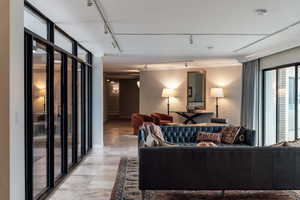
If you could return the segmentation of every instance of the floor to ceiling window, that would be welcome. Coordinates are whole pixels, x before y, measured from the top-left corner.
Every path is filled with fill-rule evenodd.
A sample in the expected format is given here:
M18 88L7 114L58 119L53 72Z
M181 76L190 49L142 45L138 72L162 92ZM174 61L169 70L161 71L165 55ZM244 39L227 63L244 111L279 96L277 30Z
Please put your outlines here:
M263 89L264 102L263 106L264 110L263 116L264 122L263 145L271 145L280 142L287 141L291 141L295 140L298 136L299 129L299 119L298 114L299 110L299 96L300 94L298 84L299 79L298 77L298 67L294 65L289 65L280 67L264 70L263 75L264 88Z
M25 30L25 72L26 128L25 134L26 142L25 146L26 160L26 200L38 199L42 199L48 195L58 184L80 161L93 146L88 142L91 135L91 123L87 123L87 118L91 119L92 108L90 99L92 94L85 91L91 91L91 70L92 54L79 44L26 1L25 2L24 18ZM90 70L89 77L84 73Z

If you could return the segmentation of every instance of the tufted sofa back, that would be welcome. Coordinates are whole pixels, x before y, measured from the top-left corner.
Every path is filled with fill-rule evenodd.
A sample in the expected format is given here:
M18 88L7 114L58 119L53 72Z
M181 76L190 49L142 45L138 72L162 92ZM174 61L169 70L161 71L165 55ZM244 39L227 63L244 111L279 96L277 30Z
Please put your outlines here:
M204 127L196 126L161 126L161 129L163 133L165 140L172 143L196 143L196 141L197 133L200 131L213 133L220 132L222 128L223 127L217 126Z
M196 143L196 141L197 133L200 131L214 133L220 132L223 127L221 126L161 126L161 129L164 136L164 138L167 142L179 144ZM246 145L255 146L256 144L256 134L255 130L246 129L245 139L245 143ZM140 128L138 137L139 145L143 144L146 139L146 134L142 128L141 130Z

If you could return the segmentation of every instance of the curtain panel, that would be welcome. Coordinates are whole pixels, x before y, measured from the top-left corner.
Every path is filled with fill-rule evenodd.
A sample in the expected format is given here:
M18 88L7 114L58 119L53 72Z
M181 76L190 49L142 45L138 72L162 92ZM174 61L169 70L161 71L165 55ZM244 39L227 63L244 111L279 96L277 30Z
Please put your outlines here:
M256 130L257 134L258 137L259 133L259 99L260 77L260 63L259 59L252 61L244 63L243 62L242 71L242 92L241 115L241 125L247 128L251 129Z

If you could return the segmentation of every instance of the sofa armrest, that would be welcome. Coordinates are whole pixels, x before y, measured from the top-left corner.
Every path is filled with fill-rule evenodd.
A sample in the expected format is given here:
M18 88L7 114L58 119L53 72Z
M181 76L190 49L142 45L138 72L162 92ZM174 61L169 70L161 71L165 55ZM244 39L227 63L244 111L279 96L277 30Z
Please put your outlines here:
M153 118L150 116L146 115L142 115L144 123L145 122L153 122Z
M173 117L169 115L165 114L159 114L160 119L164 120L168 120L173 122Z

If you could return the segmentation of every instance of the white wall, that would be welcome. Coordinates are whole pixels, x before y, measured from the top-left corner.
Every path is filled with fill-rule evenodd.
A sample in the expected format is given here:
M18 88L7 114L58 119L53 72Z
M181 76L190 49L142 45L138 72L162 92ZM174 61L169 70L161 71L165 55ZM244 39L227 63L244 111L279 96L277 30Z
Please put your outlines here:
M0 138L0 156L1 160L0 165L0 191L1 199L20 200L25 199L25 176L24 131L24 46L24 33L23 16L24 0L0 0L0 42L1 46L0 51L0 91L1 95L0 104L0 125L1 129Z
M182 69L184 70L170 70L148 71L142 71L140 75L141 86L140 93L140 113L149 114L156 112L167 113L167 100L161 97L161 92L164 87L176 88L178 94L176 98L172 98L170 102L170 110L186 110L187 92L187 74L188 70ZM231 124L240 125L241 91L241 69L240 65L235 67L209 68L203 70L207 70L206 99L207 103L206 110L215 112L215 98L210 97L210 88L215 87L224 87L225 98L220 99L219 104L219 117L227 118ZM177 122L182 122L182 119L175 114L172 114ZM195 72L195 69L190 70Z
M103 63L102 58L98 57L94 57L93 61L94 61L93 65L92 80L92 95L93 93L92 102L92 109L93 107L92 114L93 119L92 123L93 141L93 148L97 149L103 146Z

